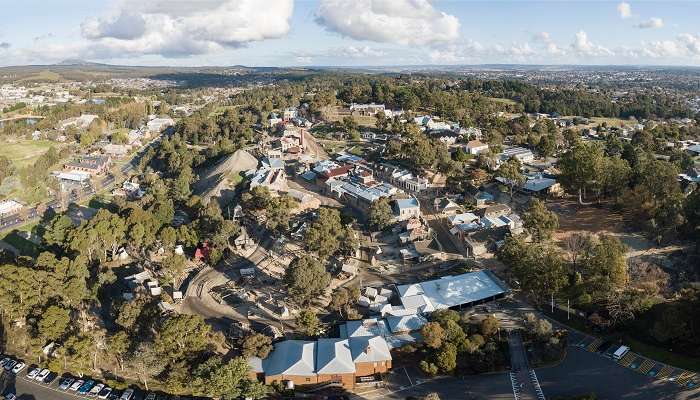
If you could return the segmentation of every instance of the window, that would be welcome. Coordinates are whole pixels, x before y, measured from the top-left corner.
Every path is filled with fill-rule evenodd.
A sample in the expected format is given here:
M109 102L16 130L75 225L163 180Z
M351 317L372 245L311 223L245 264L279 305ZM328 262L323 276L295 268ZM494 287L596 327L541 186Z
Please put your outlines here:
M310 382L310 378L306 378L306 380L305 378L306 382Z

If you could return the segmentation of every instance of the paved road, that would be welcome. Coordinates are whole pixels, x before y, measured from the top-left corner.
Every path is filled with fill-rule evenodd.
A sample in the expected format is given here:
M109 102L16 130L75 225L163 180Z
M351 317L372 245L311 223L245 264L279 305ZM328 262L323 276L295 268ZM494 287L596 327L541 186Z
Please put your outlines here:
M520 333L516 331L510 334L508 338L511 362L511 370L510 377L514 396L516 400L535 400L544 398L536 378L534 371L530 368L529 364Z

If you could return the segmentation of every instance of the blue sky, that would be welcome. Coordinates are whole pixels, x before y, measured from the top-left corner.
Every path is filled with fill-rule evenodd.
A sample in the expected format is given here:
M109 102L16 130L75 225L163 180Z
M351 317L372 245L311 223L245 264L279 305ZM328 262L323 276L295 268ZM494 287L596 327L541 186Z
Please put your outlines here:
M492 0L488 1L452 0L159 0L0 0L3 13L0 26L0 65L46 64L76 58L99 62L134 65L248 65L253 66L471 64L493 63L562 64L700 65L700 1L560 1Z

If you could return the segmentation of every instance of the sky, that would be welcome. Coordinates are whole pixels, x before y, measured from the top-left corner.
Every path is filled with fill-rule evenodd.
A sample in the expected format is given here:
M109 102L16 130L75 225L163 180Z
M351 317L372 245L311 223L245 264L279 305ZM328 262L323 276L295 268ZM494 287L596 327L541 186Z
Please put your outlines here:
M72 59L122 65L217 66L239 65L256 66L381 66L404 65L519 64L652 65L700 66L700 1L627 1L427 0L22 0L0 0L0 65L50 64Z

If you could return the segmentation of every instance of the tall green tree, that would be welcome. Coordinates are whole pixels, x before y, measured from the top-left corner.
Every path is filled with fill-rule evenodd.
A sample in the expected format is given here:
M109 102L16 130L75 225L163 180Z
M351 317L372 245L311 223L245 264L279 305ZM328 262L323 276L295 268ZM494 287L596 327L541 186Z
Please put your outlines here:
M552 234L559 226L557 214L552 211L550 211L546 208L546 204L541 200L536 198L532 198L529 207L523 214L522 218L525 229L530 233L535 241L540 242L550 239Z
M287 286L290 296L296 301L302 304L307 304L311 301L324 293L330 283L331 277L322 264L317 260L307 255L305 255L291 262L285 273L284 281Z

